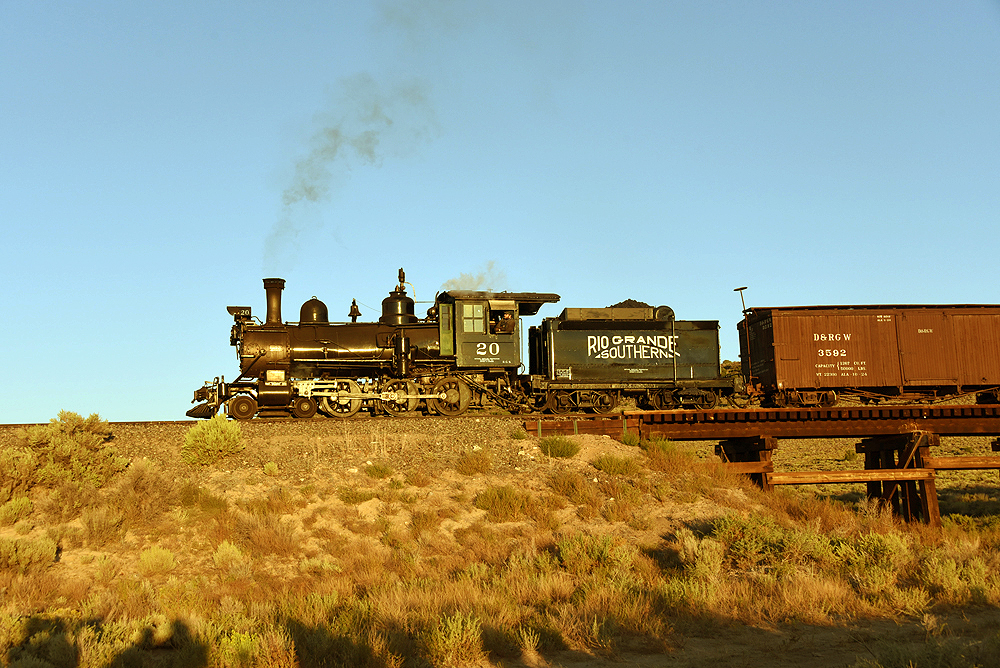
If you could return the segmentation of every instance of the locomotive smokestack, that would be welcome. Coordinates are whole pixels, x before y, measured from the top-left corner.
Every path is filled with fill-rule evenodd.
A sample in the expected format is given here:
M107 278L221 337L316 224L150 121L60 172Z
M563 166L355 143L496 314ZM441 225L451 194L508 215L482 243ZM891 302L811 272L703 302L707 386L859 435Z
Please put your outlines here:
M265 278L263 281L266 293L267 308L266 317L266 325L282 325L281 308L281 294L286 280L278 278Z

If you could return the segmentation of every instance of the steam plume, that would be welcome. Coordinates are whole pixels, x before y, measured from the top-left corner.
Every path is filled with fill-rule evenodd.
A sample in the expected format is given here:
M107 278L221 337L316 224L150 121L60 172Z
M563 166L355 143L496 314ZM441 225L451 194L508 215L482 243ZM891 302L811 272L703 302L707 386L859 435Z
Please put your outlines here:
M406 155L433 135L436 128L435 116L425 85L413 80L388 87L381 86L366 72L341 80L340 90L329 111L320 117L322 127L311 137L308 153L296 163L292 180L282 194L282 212L264 243L264 268L273 272L280 263L285 268L294 263L299 247L299 237L306 227L302 207L306 204L324 201L348 179L350 171L357 166L379 167L385 158ZM321 227L321 223L307 226L312 230Z
M441 291L454 290L475 290L498 291L506 288L506 276L503 270L497 269L494 261L488 261L480 272L474 274L470 273L462 273L456 278L449 279L441 287Z

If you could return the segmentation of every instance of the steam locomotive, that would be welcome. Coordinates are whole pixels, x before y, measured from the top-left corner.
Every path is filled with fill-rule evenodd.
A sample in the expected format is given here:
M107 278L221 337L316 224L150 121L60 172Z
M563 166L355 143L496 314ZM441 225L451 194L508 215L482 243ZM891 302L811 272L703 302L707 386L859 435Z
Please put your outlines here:
M670 307L628 303L606 308L568 309L528 330L529 372L522 375L522 316L535 316L544 304L559 302L559 294L450 290L438 294L423 320L414 315L414 300L407 295L404 271L400 268L397 285L383 301L381 315L376 323L356 322L361 313L353 302L348 322L330 323L327 306L315 297L302 304L298 322L282 322L281 299L284 279L264 278L267 308L264 323L253 317L251 307L229 306L234 321L229 342L236 348L241 373L232 383L219 376L195 391L188 417L210 418L223 408L233 419L246 420L256 416L349 417L362 410L396 416L419 411L447 416L461 415L471 406L496 407L515 413L535 410L612 412L624 397L654 409L690 406L708 408L734 393L733 381L720 374L718 321L677 321Z

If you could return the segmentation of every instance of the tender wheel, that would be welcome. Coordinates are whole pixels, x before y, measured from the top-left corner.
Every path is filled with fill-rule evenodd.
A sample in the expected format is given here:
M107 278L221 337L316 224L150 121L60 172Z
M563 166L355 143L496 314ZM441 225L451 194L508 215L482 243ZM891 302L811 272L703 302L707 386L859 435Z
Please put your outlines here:
M419 399L415 398L401 399L396 401L388 400L381 401L381 406L385 411L391 415L402 415L416 409ZM392 380L385 384L382 389L383 392L394 392L406 395L417 395L417 384L409 380Z
M323 397L321 401L321 405L323 412L332 417L344 418L353 416L359 411L362 405L362 400L343 397ZM338 392L345 394L356 394L360 393L360 386L353 380L344 380L338 382L337 386Z
M435 411L446 416L456 416L465 412L471 402L472 392L466 383L457 377L446 377L435 384L433 388L433 394L445 394L444 399L430 399Z
M656 410L669 410L677 408L678 402L671 391L663 389L651 392L651 400L653 405Z
M316 414L318 407L316 401L310 397L298 396L292 399L291 408L291 412L294 417L302 419L312 418Z
M605 391L593 392L591 399L592 403L591 409L598 414L607 414L612 412L618 405L618 398L616 393Z
M558 391L550 391L547 398L546 407L549 411L555 414L566 414L572 411L575 406L572 393L564 390Z
M708 410L715 408L718 403L718 396L712 390L704 390L696 405L699 409Z
M248 395L240 395L236 396L229 400L228 405L228 412L229 416L237 420L248 420L252 418L256 415L258 408L256 401Z

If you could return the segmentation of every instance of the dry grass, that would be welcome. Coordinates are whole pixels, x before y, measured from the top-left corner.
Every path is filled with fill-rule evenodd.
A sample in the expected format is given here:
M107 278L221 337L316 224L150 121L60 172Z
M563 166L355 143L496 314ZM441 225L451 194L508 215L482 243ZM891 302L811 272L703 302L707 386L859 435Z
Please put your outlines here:
M529 437L479 450L464 445L446 457L418 457L374 477L361 463L377 454L356 452L352 470L324 471L311 478L263 474L263 464L251 461L242 472L180 466L170 475L152 460L139 460L82 495L65 511L55 512L55 502L68 500L75 480L7 497L8 514L25 533L0 539L0 655L15 665L188 665L241 666L566 665L567 659L628 664L634 652L683 651L677 627L707 634L742 625L779 630L788 622L830 629L858 620L895 619L926 632L927 641L916 648L871 642L864 666L993 665L1000 642L981 632L975 645L949 627L949 612L1000 607L1000 519L991 516L946 518L944 530L903 526L878 504L849 504L789 490L765 495L723 470L701 464L688 446L660 441L639 444L642 452L611 442L566 439L590 448L574 459L547 455L531 468L526 454L542 441ZM469 470L447 470L468 455Z
M481 449L474 451L466 451L461 453L455 466L455 470L459 473L467 476L482 475L488 473L492 466L490 453L486 450Z
M627 457L621 457L609 454L602 454L592 461L591 465L598 470L611 475L617 475L634 476L639 474L643 470L635 459Z

